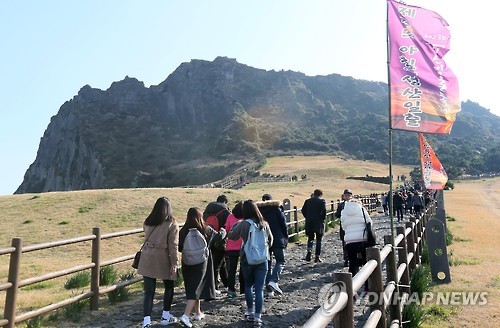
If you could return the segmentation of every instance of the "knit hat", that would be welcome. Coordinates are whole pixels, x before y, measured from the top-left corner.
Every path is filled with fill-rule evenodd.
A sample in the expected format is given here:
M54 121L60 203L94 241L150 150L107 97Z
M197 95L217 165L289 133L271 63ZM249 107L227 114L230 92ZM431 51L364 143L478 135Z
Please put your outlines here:
M262 201L272 200L272 196L271 195L266 193L266 195L265 193L262 197Z

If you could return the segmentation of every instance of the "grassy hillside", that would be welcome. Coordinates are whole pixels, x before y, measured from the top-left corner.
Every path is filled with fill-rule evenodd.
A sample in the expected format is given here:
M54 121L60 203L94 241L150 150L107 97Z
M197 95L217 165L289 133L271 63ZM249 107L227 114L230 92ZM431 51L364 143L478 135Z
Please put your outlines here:
M96 190L0 196L0 223L3 228L0 237L0 247L8 247L13 237L22 237L24 245L75 237L90 234L93 227L100 227L103 233L119 231L141 227L144 219L149 213L156 199L161 196L166 196L171 200L176 218L183 222L188 208L195 206L203 209L207 203L216 199L217 195L224 193L228 195L231 208L238 200L247 199L259 200L263 193L271 193L275 199L290 198L293 205L301 206L315 188L324 190L324 198L328 200L338 199L345 188L349 188L358 194L366 194L374 192L381 192L387 189L388 185L344 179L349 176L363 176L367 174L374 176L383 176L389 173L386 165L366 161L346 160L335 157L322 156L310 157L278 157L269 159L260 172L274 174L307 175L307 179L295 182L250 184L239 190L188 188L163 188L129 189ZM410 167L395 166L394 175L404 174L409 175Z

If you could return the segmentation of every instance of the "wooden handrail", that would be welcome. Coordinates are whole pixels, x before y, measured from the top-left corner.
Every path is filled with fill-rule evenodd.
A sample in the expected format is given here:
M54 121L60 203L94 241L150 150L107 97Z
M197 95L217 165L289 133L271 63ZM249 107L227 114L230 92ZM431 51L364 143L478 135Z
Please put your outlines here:
M38 244L23 247L22 249L22 253L25 253L39 250L51 248L59 246L68 245L80 242L87 241L95 239L95 235L90 235L88 236L76 237L74 238L57 241Z
M27 279L21 280L18 287L22 287L45 281L56 278L85 270L94 267L95 265L94 263L90 263L88 264L76 266L72 268L62 270L31 278Z

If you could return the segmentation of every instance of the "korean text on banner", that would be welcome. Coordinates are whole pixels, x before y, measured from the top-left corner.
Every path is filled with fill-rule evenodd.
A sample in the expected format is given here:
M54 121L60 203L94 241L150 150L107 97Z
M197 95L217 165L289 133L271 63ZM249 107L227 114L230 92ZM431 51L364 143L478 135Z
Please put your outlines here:
M421 133L419 133L420 147L422 176L424 183L425 189L439 190L443 190L448 180L448 177L444 169L439 160L430 146L424 137Z
M449 134L457 114L461 110L457 79L451 70L447 66L442 57L449 51L450 35L446 21L435 12L418 7L403 4L393 0L388 0L388 31L390 44L389 51L390 106L391 128L417 132Z

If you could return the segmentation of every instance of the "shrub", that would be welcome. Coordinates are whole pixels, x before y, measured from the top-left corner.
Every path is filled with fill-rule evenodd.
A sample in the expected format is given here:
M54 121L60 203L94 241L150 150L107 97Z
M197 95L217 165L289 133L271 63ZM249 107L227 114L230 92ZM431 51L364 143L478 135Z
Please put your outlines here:
M448 180L445 185L444 189L447 190L451 189L452 191L454 188L454 183Z
M420 327L423 322L425 316L425 312L424 309L417 303L413 302L409 304L405 306L404 306L402 315L403 317L403 322L405 322L404 327L407 328L415 328Z
M64 286L64 288L70 290L68 289L82 288L89 285L91 280L91 276L89 272L85 271L84 272L80 272L73 276L68 279Z
M43 316L39 316L30 319L26 321L26 328L42 328L43 326Z
M118 277L118 274L114 267L110 266L105 266L100 268L100 280L99 285L102 286L111 285L115 283Z
M123 287L119 287L107 294L109 302L114 303L121 302L129 300L130 296L130 291L127 285ZM125 281L130 280L135 277L133 272L129 272L124 274L120 275L120 281Z
M424 265L428 265L430 262L429 256L429 252L427 244L424 244L423 249L422 247L421 259L421 263Z
M425 265L419 265L412 273L411 278L410 289L412 293L417 293L419 298L422 299L424 292L428 291L431 285L430 269Z
M111 303L115 303L122 302L129 300L130 296L129 290L125 285L124 287L120 287L115 289L111 291L107 294L108 298L108 299Z
M452 244L453 240L453 235L449 228L450 227L447 227L446 232L445 238L446 242L447 247L448 246Z
M89 299L85 299L71 304L65 307L64 306L64 311L65 317L73 322L77 322L80 321L83 316L83 312L85 308L89 302Z
M438 318L440 320L444 320L452 314L452 311L449 309L447 309L437 305L432 305L426 309L426 314L430 316Z
M289 242L293 242L291 243L298 242L300 240L300 236L297 234L289 238Z
M53 283L45 281L46 282L41 282L26 286L22 287L24 291L25 290L27 291L30 290L38 290L42 289L51 288L53 285Z
M174 286L177 287L182 286L183 284L183 279L182 268L179 268L178 270L178 274L177 278L174 283Z
M96 204L90 204L82 206L78 209L78 213L87 213L95 209L96 208Z

